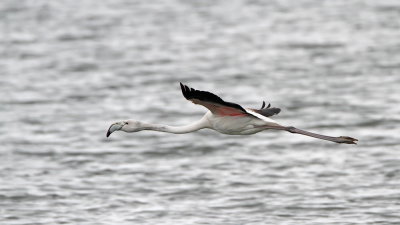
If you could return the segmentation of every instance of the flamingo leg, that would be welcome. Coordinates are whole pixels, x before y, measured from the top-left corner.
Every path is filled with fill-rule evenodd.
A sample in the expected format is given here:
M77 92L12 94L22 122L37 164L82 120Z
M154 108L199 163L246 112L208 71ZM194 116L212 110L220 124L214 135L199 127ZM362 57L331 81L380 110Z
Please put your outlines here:
M358 144L355 142L359 141L356 139L351 137L345 136L334 137L320 134L314 133L296 128L292 126L262 126L267 129L283 130L293 133L299 134L316 138L320 139L334 142L338 143L353 144Z

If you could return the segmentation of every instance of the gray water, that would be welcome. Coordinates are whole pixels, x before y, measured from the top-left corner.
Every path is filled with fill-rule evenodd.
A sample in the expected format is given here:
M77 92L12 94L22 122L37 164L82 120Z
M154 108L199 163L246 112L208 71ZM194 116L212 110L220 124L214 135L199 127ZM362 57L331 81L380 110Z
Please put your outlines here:
M3 0L0 5L0 224L301 224L400 224L400 2L392 0L366 1L275 0L271 1L171 1L85 0L79 1L57 0ZM260 108L262 99L283 110L275 119L283 124L334 136L346 135L359 138L359 145L341 145L279 131L268 131L249 136L226 136L207 129L182 136L148 131L131 134L119 132L106 139L104 134L111 123L129 118L150 122L179 125L199 119L205 112L204 108L186 101L180 93L179 82L183 82L197 89L213 91L224 99L238 103L245 107Z

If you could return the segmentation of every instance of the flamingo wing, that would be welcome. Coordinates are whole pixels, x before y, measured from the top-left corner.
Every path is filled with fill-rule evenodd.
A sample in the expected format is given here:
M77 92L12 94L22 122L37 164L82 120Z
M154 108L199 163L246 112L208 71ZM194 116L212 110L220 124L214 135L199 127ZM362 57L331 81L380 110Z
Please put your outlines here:
M196 90L185 85L181 83L180 84L183 96L188 100L196 104L202 105L208 109L214 114L221 116L246 116L251 115L241 106L235 103L227 102L223 100L215 94L205 91Z
M276 107L271 108L271 104L267 104L269 105L265 108L265 102L263 101L262 107L259 109L251 109L254 111L257 113L258 113L266 117L270 117L274 115L279 114L279 112L282 110L279 108L274 108Z

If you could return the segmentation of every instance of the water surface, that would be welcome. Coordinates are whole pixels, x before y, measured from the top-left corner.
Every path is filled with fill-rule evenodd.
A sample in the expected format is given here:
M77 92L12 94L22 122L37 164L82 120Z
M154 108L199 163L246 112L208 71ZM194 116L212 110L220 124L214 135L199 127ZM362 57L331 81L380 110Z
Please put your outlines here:
M400 94L398 90L400 83L400 4L395 1L323 1L313 0L289 1L130 1L124 0L92 1L21 1L5 0L0 6L1 33L0 40L0 224L307 224L397 224L400 220L400 128ZM229 101L234 101L246 107L260 107L263 100L283 109L275 119L281 123L334 136L345 135L359 138L359 145L340 145L277 131L265 132L250 136L227 136L208 130L182 135L148 132L132 134L114 133L109 140L105 138L106 129L113 122L129 118L145 121L175 125L185 124L198 119L205 113L205 109L186 101L180 93L179 81L198 89L212 91Z

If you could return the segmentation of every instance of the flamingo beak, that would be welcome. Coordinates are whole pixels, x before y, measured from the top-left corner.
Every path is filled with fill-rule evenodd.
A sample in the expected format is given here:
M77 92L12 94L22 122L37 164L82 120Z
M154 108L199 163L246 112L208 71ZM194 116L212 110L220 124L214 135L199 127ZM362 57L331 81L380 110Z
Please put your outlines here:
M112 132L110 131L111 127L110 127L107 132L106 137L108 138Z
M119 123L115 123L110 126L107 132L106 137L108 138L111 134L112 133L116 131L121 130L122 128L125 124L126 123L122 123L118 122Z

